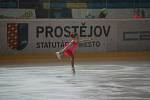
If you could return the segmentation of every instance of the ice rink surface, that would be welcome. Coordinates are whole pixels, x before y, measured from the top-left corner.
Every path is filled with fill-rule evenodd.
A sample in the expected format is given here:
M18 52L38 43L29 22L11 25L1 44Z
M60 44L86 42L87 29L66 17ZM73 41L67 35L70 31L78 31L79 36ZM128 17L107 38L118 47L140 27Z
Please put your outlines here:
M29 64L25 63L5 64L0 64L0 100L150 100L150 61L107 61L103 62L88 62L77 63L77 61L75 65L76 71L75 75L72 74L71 67L69 63L64 65L51 63L41 64Z

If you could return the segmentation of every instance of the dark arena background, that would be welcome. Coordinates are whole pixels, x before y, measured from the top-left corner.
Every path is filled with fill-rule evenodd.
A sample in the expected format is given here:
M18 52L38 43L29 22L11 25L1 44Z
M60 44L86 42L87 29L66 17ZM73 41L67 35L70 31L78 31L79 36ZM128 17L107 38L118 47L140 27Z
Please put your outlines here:
M150 100L150 0L0 0L0 75L0 100ZM61 60L57 59L56 52L64 48L65 44L69 43L72 38L67 34L77 33L80 40L89 39L92 41L89 41L78 43L78 47L74 54L74 61L75 73L72 71L71 58L67 57L63 57Z

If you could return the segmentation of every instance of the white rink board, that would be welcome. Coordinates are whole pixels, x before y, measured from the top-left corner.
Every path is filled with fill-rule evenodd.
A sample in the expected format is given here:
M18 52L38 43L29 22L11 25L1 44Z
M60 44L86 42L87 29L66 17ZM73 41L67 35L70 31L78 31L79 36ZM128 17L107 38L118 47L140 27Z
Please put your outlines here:
M126 51L124 50L131 51L135 51L150 50L150 27L149 29L150 25L150 20L130 20L128 21L120 21L118 24L119 28L118 29L118 51Z
M143 20L138 20L126 19L128 20L118 19L115 20L111 19L6 19L8 20L2 19L4 20L0 20L0 40L4 42L0 44L0 54L7 55L5 54L32 53L53 52L57 51L62 48L63 48L65 42L69 42L71 38L66 37L66 35L70 32L76 32L81 35L80 36L81 39L86 38L92 38L95 40L94 41L90 43L80 44L79 47L78 51L104 52L111 51L125 51L130 50L134 51L139 50L150 50L150 43L149 45L150 40L149 33L150 29L148 28L150 25L149 23L150 21L149 19ZM20 46L22 42L27 44L25 45L21 49L18 47L14 49L13 49L8 46L8 25L14 23L18 25L19 26L23 24L27 25L27 30L23 33L19 33L19 31L18 32L18 34L22 34L18 38L21 40L17 42ZM127 40L132 38L132 31L133 33L140 32L147 32L145 33L140 33L137 37L142 35L144 38L144 40L139 39L135 40ZM139 49L137 49L139 46L139 42L142 47ZM28 36L27 37L27 38L23 37L23 34ZM22 38L25 38L25 41L21 41ZM18 29L16 30L21 30L21 29L22 28ZM130 47L134 46L134 48ZM146 38L144 37L147 36Z

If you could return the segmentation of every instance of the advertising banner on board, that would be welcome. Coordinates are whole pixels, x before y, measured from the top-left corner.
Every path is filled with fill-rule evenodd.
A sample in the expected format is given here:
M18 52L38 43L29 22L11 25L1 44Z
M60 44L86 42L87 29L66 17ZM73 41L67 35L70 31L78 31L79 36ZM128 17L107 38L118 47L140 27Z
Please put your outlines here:
M25 19L23 18L27 19L36 18L35 11L34 9L0 9L0 19Z
M4 54L4 55L8 54L25 53L34 53L51 52L55 52L63 48L66 43L70 42L72 38L69 35L69 33L77 33L79 36L81 40L86 39L94 39L91 41L86 42L82 43L79 43L79 47L77 51L80 52L99 52L120 51L137 51L150 50L150 43L149 45L150 39L150 28L149 30L150 23L149 25L150 20L134 20L130 19L122 20L111 20L89 19L23 19L8 19L10 20L3 19L5 20L0 20L0 39L2 42L0 45L0 54Z
M118 39L118 51L146 51L150 50L150 27L149 29L150 25L150 20L129 20L127 21L119 21L118 24L119 28L118 29L118 35L117 33Z
M116 23L113 22L115 21L88 20L90 19L78 20L66 19L62 20L61 19L57 20L8 20L0 23L0 26L4 26L1 29L1 35L3 34L2 38L5 43L4 44L6 45L1 46L1 52L3 51L2 48L5 49L5 53L6 51L19 52L53 52L63 48L65 44L71 41L71 37L68 37L68 34L72 32L73 33L77 33L79 36L81 40L88 39L94 39L91 41L86 42L82 43L79 43L79 51L84 51L86 52L91 51L95 52L102 51L111 51L116 50L116 32L117 34Z

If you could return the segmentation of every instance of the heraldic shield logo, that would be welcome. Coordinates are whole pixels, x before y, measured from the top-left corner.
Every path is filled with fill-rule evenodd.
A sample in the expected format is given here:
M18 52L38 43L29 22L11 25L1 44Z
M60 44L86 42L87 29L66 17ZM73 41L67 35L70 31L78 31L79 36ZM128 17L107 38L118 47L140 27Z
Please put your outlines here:
M21 50L25 48L27 46L28 42L28 24L26 23L7 23L7 41L8 47L14 50Z

